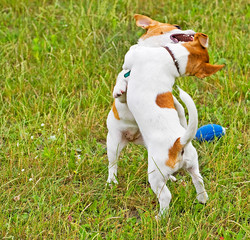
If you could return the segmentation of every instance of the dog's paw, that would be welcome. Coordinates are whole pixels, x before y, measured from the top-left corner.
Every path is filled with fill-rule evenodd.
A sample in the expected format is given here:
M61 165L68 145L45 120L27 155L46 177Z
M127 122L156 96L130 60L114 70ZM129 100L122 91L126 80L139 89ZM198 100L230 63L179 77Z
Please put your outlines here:
M169 178L172 182L176 182L178 180L172 175L170 175Z
M113 93L113 97L116 98L118 98L122 96L126 91L127 90L118 89L114 89Z
M127 85L126 81L124 81L120 82L121 83L115 85L113 92L113 96L114 98L118 98L122 96L126 91L127 89Z
M112 178L108 178L106 185L108 186L112 186L112 184L118 184L118 182L116 178L114 177Z
M156 220L159 221L162 219L166 218L168 215L168 207L167 209L161 210L159 212L155 217Z
M201 193L197 196L197 199L200 203L205 204L207 202L208 198L208 194L205 192Z

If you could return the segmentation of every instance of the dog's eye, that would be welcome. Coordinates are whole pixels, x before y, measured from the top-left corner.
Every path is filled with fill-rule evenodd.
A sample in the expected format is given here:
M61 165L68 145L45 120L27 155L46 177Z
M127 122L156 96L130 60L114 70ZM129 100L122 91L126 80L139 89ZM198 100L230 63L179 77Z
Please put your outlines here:
M185 154L184 153L184 149L182 149L181 155Z
M172 25L175 26L177 28L181 30L181 27L178 25Z

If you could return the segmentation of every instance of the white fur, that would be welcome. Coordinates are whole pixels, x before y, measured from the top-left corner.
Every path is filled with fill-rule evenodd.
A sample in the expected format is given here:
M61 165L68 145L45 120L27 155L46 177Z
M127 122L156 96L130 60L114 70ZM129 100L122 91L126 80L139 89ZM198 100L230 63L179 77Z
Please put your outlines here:
M180 168L184 168L190 173L197 192L197 199L204 204L208 198L204 186L202 178L199 172L197 153L191 142L197 130L198 119L196 107L191 97L180 89L180 97L187 107L189 114L189 123L186 130L180 123L176 109L161 108L155 103L157 95L166 92L171 92L175 79L178 74L172 58L164 48L139 47L130 51L126 54L124 66L125 69L131 69L131 74L128 81L127 92L127 104L137 123L148 151L148 179L152 189L157 196L160 204L160 208L159 217L168 209L171 198L171 194L165 183L172 174ZM180 136L180 143L184 146L184 151L183 155L179 152L177 164L172 168L166 165L168 158L169 150ZM180 69L186 69L187 59L189 54L181 44L169 44L168 46L173 52L180 65Z
M135 142L133 143L144 145L143 139L140 135L134 140L130 141L125 137L130 134L131 136L139 131L138 126L133 116L127 106L126 99L127 81L129 78L124 78L124 74L131 70L124 66L123 70L119 73L116 82L116 84L113 91L113 95L115 99L115 105L119 115L120 120L116 119L112 110L110 112L107 119L108 134L107 137L107 151L109 162L109 175L107 180L108 184L112 182L117 183L117 164L120 153L123 148L130 142ZM132 52L137 48L141 46L145 46L160 47L172 42L170 38L171 35L180 33L185 34L194 34L195 32L191 30L186 30L184 31L177 29L171 31L161 35L151 37L144 40L139 39L138 43L130 47L128 54ZM177 110L180 121L182 126L186 128L187 123L184 110L182 106L174 96L174 103ZM172 70L178 75L177 69L173 68ZM181 72L185 72L185 69L181 68Z

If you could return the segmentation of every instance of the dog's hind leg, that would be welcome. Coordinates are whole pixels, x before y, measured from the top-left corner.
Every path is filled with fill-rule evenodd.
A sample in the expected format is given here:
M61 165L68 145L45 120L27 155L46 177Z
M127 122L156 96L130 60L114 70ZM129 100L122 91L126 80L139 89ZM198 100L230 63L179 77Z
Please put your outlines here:
M205 204L208 199L208 196L206 191L204 185L203 179L200 173L198 165L198 159L197 154L196 152L196 157L194 161L194 163L191 167L187 168L187 170L191 176L192 177L192 181L196 189L197 195L197 200L201 203Z
M114 133L111 134L110 131L107 136L107 152L109 163L109 174L108 176L107 183L109 183L113 182L117 184L118 182L116 178L117 176L117 164L120 153L122 149L126 146L128 142L122 138L122 134L117 132L116 134Z
M158 218L159 216L159 218L167 212L171 199L172 196L171 193L166 185L166 181L168 180L168 177L165 177L158 167L157 167L155 162L151 160L149 161L148 172L148 180L150 184L151 188L157 196L160 206L160 210L158 216L155 216Z

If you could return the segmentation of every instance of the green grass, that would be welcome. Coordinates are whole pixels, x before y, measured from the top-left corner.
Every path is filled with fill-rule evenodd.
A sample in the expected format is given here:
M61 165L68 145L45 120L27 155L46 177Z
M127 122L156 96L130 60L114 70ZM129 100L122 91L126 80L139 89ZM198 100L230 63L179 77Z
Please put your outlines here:
M148 0L150 1L95 0L75 1L71 0L31 1L0 0L0 193L0 235L2 239L184 239L249 239L249 177L249 144L249 98L248 93L249 59L247 55L249 48L249 7L245 1L188 1L182 0L172 1ZM160 222L154 218L159 208L156 196L152 193L147 180L147 169L146 150L142 147L131 145L122 153L119 165L119 185L111 188L105 186L108 173L108 163L105 146L105 140L107 132L105 122L112 103L112 92L116 76L121 69L124 55L131 45L135 43L143 31L136 27L133 17L135 13L145 14L157 20L181 25L183 29L192 29L208 34L210 38L209 54L212 63L225 63L226 67L215 75L204 80L191 77L178 79L177 83L192 96L197 105L199 116L199 126L209 123L216 123L228 128L226 136L216 142L199 144L194 142L199 154L200 167L210 199L205 206L198 204L194 187L189 176L183 170L176 174L177 183L167 183L173 196L168 216Z

